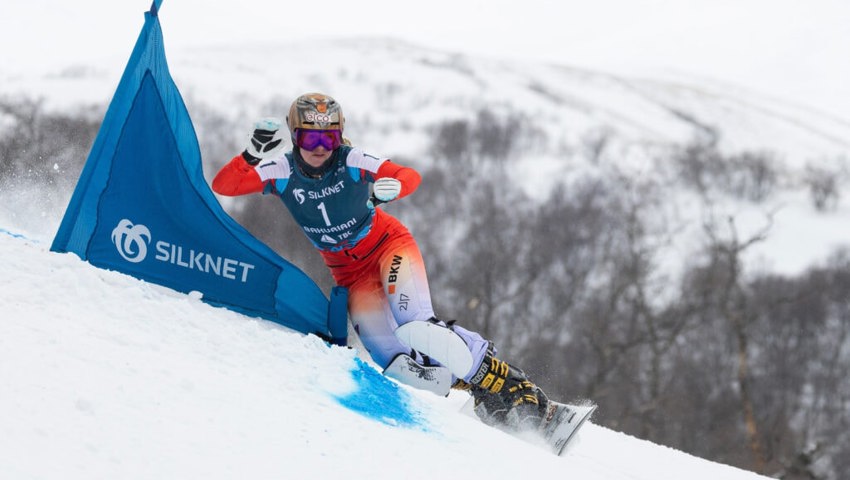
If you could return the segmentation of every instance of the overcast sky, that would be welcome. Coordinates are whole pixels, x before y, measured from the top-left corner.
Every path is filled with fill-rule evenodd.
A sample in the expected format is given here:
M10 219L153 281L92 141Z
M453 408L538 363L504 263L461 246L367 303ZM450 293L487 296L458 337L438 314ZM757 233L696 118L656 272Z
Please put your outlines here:
M531 59L616 72L657 70L688 72L734 83L831 112L850 121L850 0L520 0L432 0L417 2L381 0L326 0L311 2L272 0L242 0L238 2L216 2L208 0L164 0L161 17L167 48L262 41L284 42L353 36L397 37L431 48L501 57ZM128 55L142 23L142 13L149 8L150 0L5 0L0 37L0 70L49 69L62 65ZM124 64L103 66L120 69Z

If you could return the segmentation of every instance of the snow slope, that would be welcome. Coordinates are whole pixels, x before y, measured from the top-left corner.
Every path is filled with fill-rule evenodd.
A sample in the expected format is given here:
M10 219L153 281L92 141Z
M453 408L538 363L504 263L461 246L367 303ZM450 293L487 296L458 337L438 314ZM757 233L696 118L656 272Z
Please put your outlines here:
M763 477L646 442L588 423L564 458L486 427L461 411L465 395L455 393L447 399L397 386L357 359L358 350L327 346L319 339L294 333L274 324L203 304L196 296L180 294L115 272L96 269L71 254L49 253L50 238L34 238L18 233L11 225L0 226L0 413L0 479L95 479L374 478L568 478L622 480L754 480Z

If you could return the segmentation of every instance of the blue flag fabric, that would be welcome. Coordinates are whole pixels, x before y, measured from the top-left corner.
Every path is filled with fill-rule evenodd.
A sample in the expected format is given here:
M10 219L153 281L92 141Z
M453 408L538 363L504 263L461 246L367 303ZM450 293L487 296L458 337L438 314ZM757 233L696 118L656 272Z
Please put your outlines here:
M336 298L345 292L334 290L334 308L312 280L253 236L226 214L209 188L203 175L198 141L188 112L168 70L157 12L159 4L155 3L145 15L145 23L95 141L51 249L58 252L72 252L96 266L118 271L183 292L199 291L206 302L268 319L304 333L317 333L343 344L347 333L347 319Z

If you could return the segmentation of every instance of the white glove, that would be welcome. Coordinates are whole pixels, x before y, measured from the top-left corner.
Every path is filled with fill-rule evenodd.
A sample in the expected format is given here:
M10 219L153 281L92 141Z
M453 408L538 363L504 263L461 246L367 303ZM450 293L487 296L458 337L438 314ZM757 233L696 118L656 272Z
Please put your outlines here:
M284 146L283 137L282 123L279 119L270 117L257 121L254 126L254 129L250 137L246 151L249 155L257 160L271 157L280 150ZM245 160L251 160L249 157Z
M373 187L373 195L379 200L383 202L388 202L397 198L401 190L401 182L397 179L390 177L386 177L384 178L380 178L375 181Z

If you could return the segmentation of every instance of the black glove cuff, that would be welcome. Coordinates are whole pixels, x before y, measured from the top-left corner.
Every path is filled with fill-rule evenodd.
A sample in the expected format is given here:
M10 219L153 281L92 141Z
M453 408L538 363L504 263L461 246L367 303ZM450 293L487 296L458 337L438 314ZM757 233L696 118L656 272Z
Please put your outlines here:
M261 159L252 155L251 155L247 150L243 151L242 156L249 165L254 166L258 164L261 160Z

